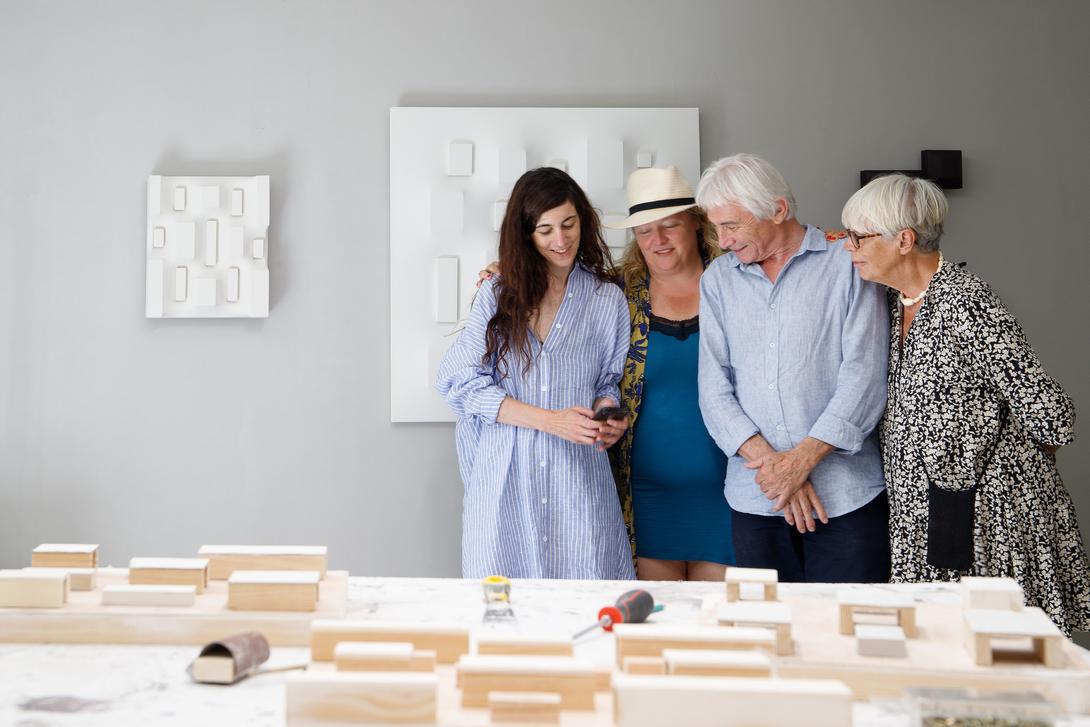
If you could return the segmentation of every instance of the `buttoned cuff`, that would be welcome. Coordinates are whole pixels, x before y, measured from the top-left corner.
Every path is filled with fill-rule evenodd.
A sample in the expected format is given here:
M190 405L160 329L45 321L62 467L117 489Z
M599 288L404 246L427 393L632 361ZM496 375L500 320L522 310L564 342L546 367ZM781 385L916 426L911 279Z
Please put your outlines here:
M722 436L721 447L726 455L730 457L736 456L740 447L750 438L760 433L759 429L751 423L749 423L749 428L740 427L735 431L727 432Z
M594 402L601 398L609 398L616 402L620 403L620 394L618 386L614 384L615 385L604 385L597 388L594 395Z
M863 432L859 427L852 423L828 413L822 413L809 432L809 436L824 442L836 448L849 454L855 454L861 449L864 439Z
M507 394L497 386L490 386L474 392L471 396L470 408L478 412L478 416L488 424L494 424L497 419L499 410Z

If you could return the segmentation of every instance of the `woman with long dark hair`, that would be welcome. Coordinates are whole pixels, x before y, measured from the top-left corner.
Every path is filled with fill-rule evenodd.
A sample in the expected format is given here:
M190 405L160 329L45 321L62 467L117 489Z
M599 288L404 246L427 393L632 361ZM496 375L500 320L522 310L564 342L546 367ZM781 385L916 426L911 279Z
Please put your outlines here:
M482 285L465 327L440 364L436 386L458 416L456 441L465 493L463 504L463 577L477 578L492 574L530 578L632 579L631 553L605 448L615 443L627 426L625 418L595 421L595 412L620 402L618 387L629 343L629 318L624 293L611 281L614 271L600 231L599 219L582 189L565 173L552 167L527 171L514 186L500 232L500 275Z

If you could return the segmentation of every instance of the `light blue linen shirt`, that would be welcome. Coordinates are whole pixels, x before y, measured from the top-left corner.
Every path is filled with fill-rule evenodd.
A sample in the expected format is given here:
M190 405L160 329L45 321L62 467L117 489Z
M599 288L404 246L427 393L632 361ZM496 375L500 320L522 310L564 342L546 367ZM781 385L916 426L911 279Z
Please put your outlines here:
M701 278L699 383L701 411L708 430L729 458L724 491L730 507L742 513L780 516L755 482L756 471L747 469L737 450L750 436L760 433L777 452L792 448L809 435L836 448L815 467L810 479L830 518L846 514L868 503L885 487L875 428L885 408L889 331L888 306L883 288L860 278L842 241L829 242L820 229L808 225L801 245L772 284L758 263L742 264L732 252L720 257L709 266Z
M495 365L483 365L486 326L496 311L495 283L490 279L481 286L464 329L440 363L436 386L457 415L456 442L464 487L462 557L463 578L479 578L492 574L523 578L634 579L630 547L607 455L593 446L577 444L536 430L496 422L501 403L507 397L552 411L573 406L590 407L599 396L620 401L618 386L629 343L630 325L626 297L617 285L600 281L578 264L569 276L566 292L544 345L531 334L532 366L524 372L522 363L510 355L505 379L497 373Z

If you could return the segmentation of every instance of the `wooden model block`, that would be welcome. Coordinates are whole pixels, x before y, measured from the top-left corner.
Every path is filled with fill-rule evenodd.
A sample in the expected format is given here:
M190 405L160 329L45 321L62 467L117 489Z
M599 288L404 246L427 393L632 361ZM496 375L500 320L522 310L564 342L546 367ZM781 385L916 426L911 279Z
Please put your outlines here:
M547 692L559 694L562 709L594 710L595 670L590 662L572 657L538 656L521 656L465 655L458 661L456 668L462 691L462 707L488 707L490 692Z
M498 634L479 634L476 639L477 653L484 655L531 655L554 656L573 656L573 641L570 636L564 635L551 636L545 635Z
M790 606L786 603L763 601L739 601L722 605L718 610L717 619L720 626L733 626L767 628L776 634L776 654L781 656L793 654L794 650L791 632L791 615Z
M60 608L66 603L69 590L69 575L64 569L40 568L31 570L0 570L0 608Z
M911 599L895 593L873 589L849 589L838 592L837 596L839 608L839 633L843 635L854 635L857 614L887 614L896 616L896 624L902 628L906 637L914 639L917 635L915 612L915 606Z
M425 624L410 622L330 620L318 619L311 623L311 658L315 661L333 661L336 644L343 642L410 642L416 650L433 650L436 654L437 662L441 664L454 664L461 656L469 653L469 630L463 626L446 624Z
M31 566L38 567L95 568L98 564L97 555L99 546L95 544L47 544L40 545L32 551Z
M435 674L413 673L358 672L304 672L289 674L285 681L286 713L286 727L307 726L323 723L346 724L435 724L437 713L438 678Z
M762 586L763 601L776 601L778 597L777 593L778 575L776 569L764 569L733 567L727 567L725 572L726 598L727 602L734 602L741 599L741 585L746 584L756 584Z
M612 628L616 638L617 665L623 666L625 658L631 656L661 656L664 649L686 649L717 650L761 649L769 653L776 653L776 636L772 631L762 628L732 627L704 627L645 624L618 624Z
M555 693L541 692L491 692L488 696L491 722L495 724L500 723L518 723L555 724L560 722L561 696Z
M735 650L720 651L711 650L665 649L662 657L666 666L666 673L674 675L716 676L733 677L766 678L771 676L772 668L772 659L766 652L754 650L743 651Z
M685 678L618 674L614 684L614 716L616 727L661 727L665 725L684 725L692 727L848 727L852 724L852 693L845 684L836 680L758 679L691 676Z
M857 624L854 629L857 640L857 647L859 656L890 657L903 658L907 656L905 633L901 627L895 626Z
M622 668L625 673L633 674L654 675L665 675L667 672L667 665L664 657L660 656L629 656L624 658Z
M228 608L235 610L274 611L313 611L317 609L321 576L318 571L253 571L235 570L228 580Z
M341 642L334 648L334 660L339 671L415 671L434 672L436 663L435 652L428 650L415 650L411 643L403 642Z
M1031 639L1035 656L1048 668L1063 668L1066 664L1066 658L1063 652L1064 635L1040 608L1030 607L1021 611L975 610L964 611L965 629L965 645L977 666L991 666L994 660L993 651L993 639Z
M612 679L613 671L612 667L605 667L595 666L595 690L598 692L609 691L612 686Z
M198 594L203 593L208 584L208 559L176 558L131 558L129 565L129 583L136 585L191 585L195 587Z
M198 683L222 684L232 684L235 680L235 661L231 656L215 655L201 656L194 660L191 669L191 678Z
M960 583L963 599L963 607L967 610L989 609L1019 611L1024 607L1023 590L1013 578L984 577L962 577Z
M105 585L102 594L102 604L114 606L179 606L186 607L195 605L197 591L195 585L133 585Z
M324 580L327 568L328 548L324 546L258 546L236 545L205 545L200 548L198 555L209 560L209 578L213 580L227 580L235 570L289 570L318 571Z
M69 591L93 591L96 586L96 568L62 568L69 575ZM50 567L32 567L24 567L22 571L29 571L48 570L55 571L61 569Z

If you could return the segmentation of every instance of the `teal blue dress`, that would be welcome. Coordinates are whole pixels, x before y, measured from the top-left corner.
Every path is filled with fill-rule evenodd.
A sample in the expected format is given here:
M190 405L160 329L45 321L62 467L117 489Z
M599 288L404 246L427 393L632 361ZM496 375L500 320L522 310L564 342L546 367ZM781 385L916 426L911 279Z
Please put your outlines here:
M730 510L723 493L727 459L707 431L699 408L697 374L698 370L699 326L697 318L676 322L651 315L642 404L634 433L631 468L634 525L638 557L668 560L701 561L729 564L734 563Z

